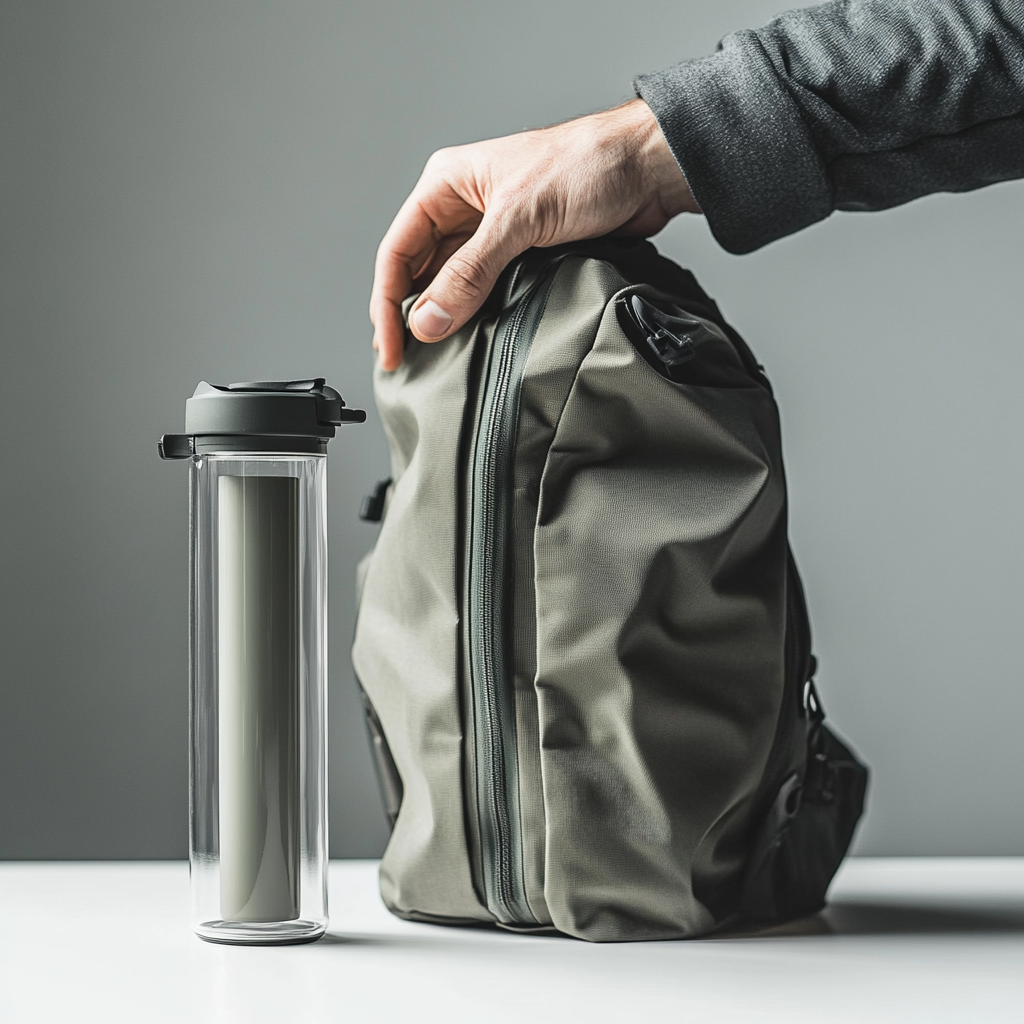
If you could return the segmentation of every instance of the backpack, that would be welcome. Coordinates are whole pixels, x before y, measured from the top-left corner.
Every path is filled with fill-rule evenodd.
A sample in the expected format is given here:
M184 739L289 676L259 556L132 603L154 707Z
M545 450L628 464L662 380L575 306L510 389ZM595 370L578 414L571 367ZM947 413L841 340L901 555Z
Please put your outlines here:
M391 450L392 475L364 505L364 518L383 521L375 547L360 566L360 600L353 655L392 833L380 867L381 894L389 909L405 919L450 924L495 924L517 931L553 930L593 942L684 938L731 926L776 924L818 911L862 811L868 771L823 723L803 590L787 540L787 505L777 408L761 365L691 276L645 242L602 240L528 251L507 269L480 314L449 340L425 345L409 335L401 368L375 374L375 394Z

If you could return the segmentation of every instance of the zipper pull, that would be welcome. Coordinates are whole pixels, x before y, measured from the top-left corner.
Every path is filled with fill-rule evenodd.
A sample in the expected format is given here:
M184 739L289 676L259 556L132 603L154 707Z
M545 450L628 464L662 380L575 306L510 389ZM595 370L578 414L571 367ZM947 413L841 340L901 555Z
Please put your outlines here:
M694 357L697 345L714 336L701 321L687 315L677 308L673 307L678 315L673 315L655 306L637 294L632 294L627 307L634 321L640 329L654 355L670 370Z

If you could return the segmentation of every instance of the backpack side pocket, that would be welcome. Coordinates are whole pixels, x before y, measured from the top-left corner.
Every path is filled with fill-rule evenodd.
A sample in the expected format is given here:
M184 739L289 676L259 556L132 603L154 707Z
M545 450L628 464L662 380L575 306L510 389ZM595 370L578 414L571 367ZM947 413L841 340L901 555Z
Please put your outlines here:
M742 889L739 911L745 919L760 924L777 924L812 914L824 907L828 887L848 849L864 806L869 771L824 724L824 715L813 687L809 682L807 703L808 731L806 764L803 773L793 773L784 781L756 837Z

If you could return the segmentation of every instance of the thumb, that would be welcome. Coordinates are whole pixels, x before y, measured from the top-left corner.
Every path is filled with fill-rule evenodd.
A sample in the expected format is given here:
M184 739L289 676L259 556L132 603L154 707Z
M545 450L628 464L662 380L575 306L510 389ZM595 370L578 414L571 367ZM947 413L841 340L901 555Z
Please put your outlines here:
M512 259L530 247L532 241L524 226L497 215L485 215L474 235L450 256L417 301L410 315L410 329L419 340L427 342L442 340L461 328L480 309L501 273Z

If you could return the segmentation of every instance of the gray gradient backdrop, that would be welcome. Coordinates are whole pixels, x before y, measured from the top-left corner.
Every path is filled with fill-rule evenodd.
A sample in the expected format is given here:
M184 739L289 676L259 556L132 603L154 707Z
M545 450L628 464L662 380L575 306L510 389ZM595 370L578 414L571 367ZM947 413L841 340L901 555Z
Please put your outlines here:
M352 404L370 406L371 340L365 311L376 244L432 148L565 119L630 97L632 74L708 52L726 31L762 22L779 8L762 0L432 2L1 0L0 9L2 371L0 858L174 858L186 855L187 471L156 460L157 435L180 428L184 401L198 381L327 375ZM1012 183L962 197L937 196L882 215L843 215L746 258L723 254L698 218L675 222L657 241L667 253L692 268L766 363L781 399L792 496L792 535L809 590L824 698L834 722L857 744L876 772L858 851L875 854L1024 854L1022 630L1022 454L1024 184ZM378 855L386 835L348 661L354 567L375 531L355 519L359 498L387 468L384 439L374 414L366 427L345 429L330 448L332 855Z

